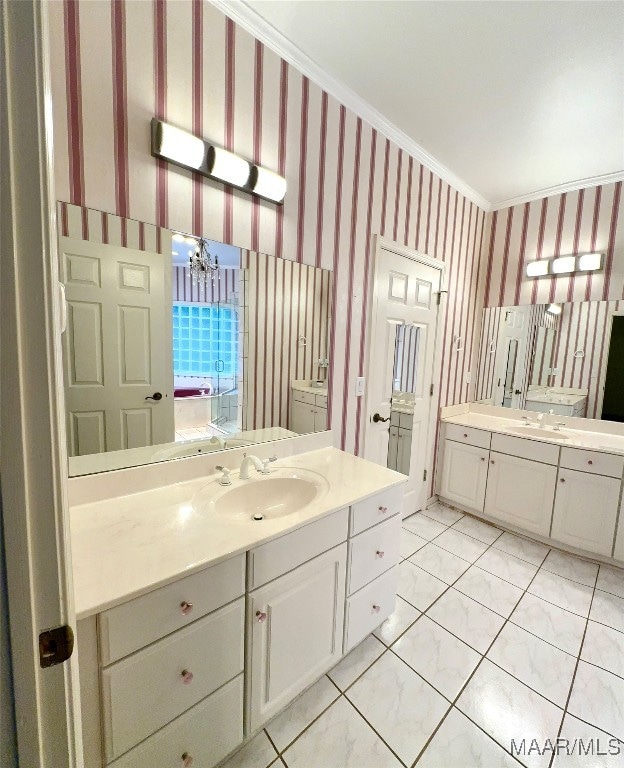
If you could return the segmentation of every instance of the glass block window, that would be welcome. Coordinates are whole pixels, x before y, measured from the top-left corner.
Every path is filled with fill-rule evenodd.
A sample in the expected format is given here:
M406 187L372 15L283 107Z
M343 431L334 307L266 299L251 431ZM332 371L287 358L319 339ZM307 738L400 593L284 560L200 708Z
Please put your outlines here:
M210 376L218 375L235 376L237 372L238 317L235 309L216 305L173 302L173 366L175 375Z

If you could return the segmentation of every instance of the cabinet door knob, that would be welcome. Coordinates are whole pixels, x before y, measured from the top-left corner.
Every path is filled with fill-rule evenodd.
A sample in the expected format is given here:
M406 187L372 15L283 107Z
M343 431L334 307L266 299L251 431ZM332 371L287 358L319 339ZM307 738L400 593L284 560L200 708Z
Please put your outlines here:
M189 602L183 600L180 604L181 613L184 615L187 615L191 613L193 609L193 604Z
M494 460L490 460L490 462L493 466L495 463L495 461Z
M183 768L190 768L193 764L193 758L188 752L184 752L182 755L182 764Z
M560 482L563 483L565 483L565 479L564 478L560 478Z
M381 609L382 608L378 605L373 604L372 608L375 613L379 613Z
M379 506L379 511L383 514L387 513L388 509L387 506Z
M384 557L385 553L384 551L377 550L375 554L376 554L377 557L382 558Z
M481 457L481 461L484 462L485 462L485 457Z
M588 465L593 465L593 461L592 460L588 460Z
M258 610L255 615L258 623L261 623L265 621L267 617L267 613Z
M185 685L186 685L190 684L193 680L193 674L190 670L184 669L181 673L182 680Z
M463 433L463 437L466 438L468 437L468 434L467 433Z

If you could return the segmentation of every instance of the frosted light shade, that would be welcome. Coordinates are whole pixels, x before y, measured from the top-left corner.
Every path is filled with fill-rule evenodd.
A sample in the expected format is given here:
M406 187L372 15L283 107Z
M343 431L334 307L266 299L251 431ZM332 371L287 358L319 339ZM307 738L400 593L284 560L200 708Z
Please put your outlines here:
M578 269L581 271L592 271L602 269L603 253L590 253L581 255L578 260Z
M526 266L526 273L527 277L537 277L547 275L549 271L549 261L545 259L529 262Z
M209 171L212 176L226 183L241 187L245 186L248 182L251 168L247 161L233 153L223 149L212 146L210 149L210 157L211 161Z
M187 132L166 123L160 123L159 130L160 143L157 150L159 154L174 162L187 167L197 169L201 167L204 161L205 153L205 145L203 140Z
M575 256L565 256L563 257L555 258L552 262L551 267L553 274L565 274L575 272L576 260Z
M562 309L560 305L556 304L550 304L547 309L546 311L551 314L553 315L557 315L561 314Z
M286 193L287 184L286 179L274 172L255 165L254 172L253 192L264 197L276 202L282 202Z

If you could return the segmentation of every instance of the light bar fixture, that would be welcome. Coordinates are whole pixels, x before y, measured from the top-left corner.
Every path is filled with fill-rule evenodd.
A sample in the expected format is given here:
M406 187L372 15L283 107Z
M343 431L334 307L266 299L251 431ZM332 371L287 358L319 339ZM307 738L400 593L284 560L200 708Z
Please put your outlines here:
M152 155L216 180L275 203L282 203L286 192L287 180L274 172L251 163L236 154L205 141L183 130L157 119L153 118L151 122L151 149Z
M561 305L552 303L547 307L546 312L547 312L553 315L557 315L561 314L562 310L562 309Z
M599 252L593 253L570 255L527 262L525 271L528 278L538 278L544 276L550 276L567 275L579 272L589 272L599 270L603 268L604 254Z

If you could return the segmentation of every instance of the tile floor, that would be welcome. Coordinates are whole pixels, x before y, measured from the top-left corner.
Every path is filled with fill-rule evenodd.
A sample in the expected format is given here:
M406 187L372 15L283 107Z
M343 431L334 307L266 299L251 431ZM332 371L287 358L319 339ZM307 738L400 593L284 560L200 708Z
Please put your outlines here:
M404 520L398 596L395 614L228 761L223 768L412 768L505 768L518 765L561 768L624 766L624 693L624 571L571 556L501 530L439 504ZM512 757L512 739L517 746Z

